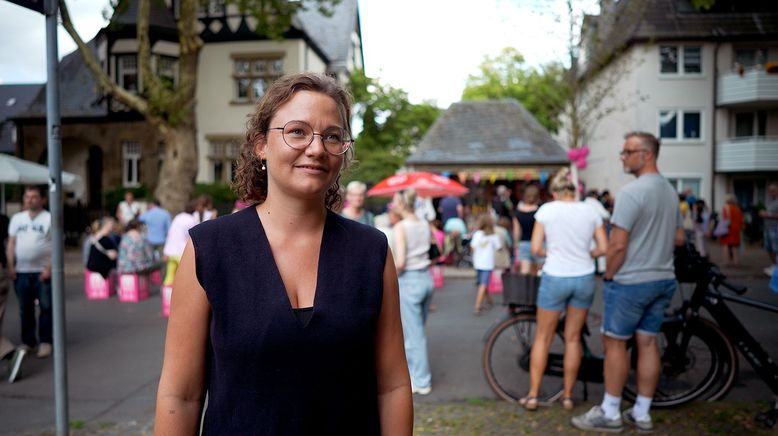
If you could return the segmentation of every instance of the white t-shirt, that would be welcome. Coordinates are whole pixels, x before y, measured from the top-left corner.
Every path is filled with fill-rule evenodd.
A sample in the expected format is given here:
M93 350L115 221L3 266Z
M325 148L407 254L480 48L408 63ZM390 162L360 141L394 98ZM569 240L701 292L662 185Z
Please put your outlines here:
M596 228L602 225L602 218L594 211L592 207L582 202L553 201L540 206L534 218L544 226L547 254L543 268L543 272L550 275L560 277L575 277L595 273L594 261L591 255L591 244Z
M15 247L16 271L22 273L40 273L51 263L51 237L50 233L51 223L51 216L48 211L42 210L32 219L28 211L24 211L14 214L9 223L9 236L15 236Z
M173 220L167 234L166 241L163 250L163 254L167 256L181 256L185 249L187 243L189 239L189 235L188 231L193 227L199 223L194 215L183 212L177 215Z
M470 244L473 255L473 265L476 270L485 270L489 271L494 269L495 265L495 255L497 250L503 245L500 236L495 233L488 235L481 230L477 230L473 235Z
M138 217L140 213L140 207L138 203L134 201L130 204L125 201L121 201L118 206L119 210L121 214L120 220L122 225L125 225L134 218Z

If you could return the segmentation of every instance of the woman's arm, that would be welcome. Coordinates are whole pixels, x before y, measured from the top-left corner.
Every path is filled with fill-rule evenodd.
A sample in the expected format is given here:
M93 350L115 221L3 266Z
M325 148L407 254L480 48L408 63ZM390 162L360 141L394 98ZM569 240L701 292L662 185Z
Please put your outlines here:
M518 220L515 216L513 217L512 218L512 232L513 240L515 245L518 246L521 236L521 228Z
M394 265L397 272L401 272L404 270L406 261L406 240L403 223L399 222L393 226L394 236L394 247L396 251L396 256L397 256L394 260Z
M375 361L378 387L378 400L381 430L381 435L411 435L413 427L413 410L410 380L404 350L404 342L399 307L399 296L397 276L392 258L391 250L388 250L384 273L384 287L381 311L378 322L376 336L376 352Z
M195 273L195 252L190 240L185 249L176 276L167 333L163 366L157 396L155 423L155 436L180 435L192 435L198 432L205 393L206 346L209 326L210 306L204 290L200 285Z
M603 256L607 253L607 237L605 231L604 225L601 225L596 228L593 236L595 241L596 245L595 249L591 251L592 258L597 258Z
M546 256L546 251L543 247L544 238L545 238L544 230L544 226L540 222L536 221L533 227L533 231L531 237L531 254L538 257L542 257Z

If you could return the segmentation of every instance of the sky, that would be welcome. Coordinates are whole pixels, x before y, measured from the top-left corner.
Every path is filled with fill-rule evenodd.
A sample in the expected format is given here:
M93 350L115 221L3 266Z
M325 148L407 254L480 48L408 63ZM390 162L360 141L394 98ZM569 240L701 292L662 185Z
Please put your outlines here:
M413 104L428 100L444 108L460 99L468 75L476 73L485 56L496 56L504 47L513 47L523 54L529 66L537 66L550 61L565 61L567 56L567 17L565 0L359 0L363 48L366 74L387 85L405 90ZM43 83L46 77L45 42L45 21L43 15L0 0L0 80L0 84L25 83ZM77 30L85 41L91 39L106 23L102 13L108 2L104 0L66 0ZM74 50L75 45L61 26L57 35L60 57ZM597 14L597 0L573 0L576 9Z

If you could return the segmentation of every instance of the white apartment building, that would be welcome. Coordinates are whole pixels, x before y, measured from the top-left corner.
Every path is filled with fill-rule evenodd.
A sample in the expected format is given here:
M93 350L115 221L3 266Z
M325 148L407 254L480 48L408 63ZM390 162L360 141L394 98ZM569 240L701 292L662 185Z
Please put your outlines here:
M608 113L588 127L587 144L591 150L587 168L580 173L588 188L608 189L615 194L634 177L624 173L619 156L625 133L637 130L652 133L661 139L659 169L681 192L688 189L718 210L726 194L735 193L742 208L765 203L765 183L778 179L778 13L761 2L718 0L711 11L698 11L686 0L622 0L617 2L601 1L602 15L587 18L584 32L590 32L580 54L583 68L593 70L594 51L610 50L617 55L588 83L590 87L609 90L599 106ZM563 134L559 143L567 144ZM604 41L598 46L590 41ZM613 14L608 22L605 14Z

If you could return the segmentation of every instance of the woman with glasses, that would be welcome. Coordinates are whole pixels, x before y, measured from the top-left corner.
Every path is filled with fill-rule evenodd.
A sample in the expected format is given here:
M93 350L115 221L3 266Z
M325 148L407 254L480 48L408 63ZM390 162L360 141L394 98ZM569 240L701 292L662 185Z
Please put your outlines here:
M379 231L344 218L331 211L340 205L339 178L351 160L350 99L345 89L333 79L316 73L284 76L271 85L251 116L234 183L240 198L255 204L238 212L200 224L190 231L191 239L184 252L175 285L168 328L164 363L157 395L156 434L197 434L206 391L209 397L201 426L206 434L412 434L412 404L410 383L405 360L396 273L385 236Z

